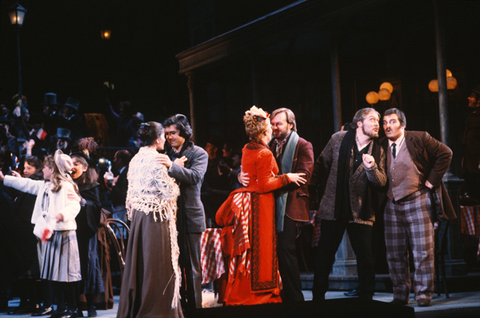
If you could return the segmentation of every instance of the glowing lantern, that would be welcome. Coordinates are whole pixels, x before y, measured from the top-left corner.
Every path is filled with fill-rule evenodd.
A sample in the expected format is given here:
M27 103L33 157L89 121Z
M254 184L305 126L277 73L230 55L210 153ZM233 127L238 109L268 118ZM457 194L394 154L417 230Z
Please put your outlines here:
M448 77L447 78L447 89L450 90L455 89L457 85L457 80L452 76Z
M447 77L452 77L453 76L451 71L447 69L446 70L446 77L449 78Z
M388 82L385 82L381 84L380 89L380 90L385 88L386 89L388 90L390 94L393 92L393 88L392 84Z
M434 79L429 82L428 87L431 92L438 92L438 80Z
M111 30L101 30L101 35L102 39L107 40L109 40L111 36Z
M366 96L366 100L368 104L372 105L377 103L379 99L377 92L371 91Z
M384 101L389 100L391 96L391 93L385 88L383 88L379 90L378 94L379 100Z

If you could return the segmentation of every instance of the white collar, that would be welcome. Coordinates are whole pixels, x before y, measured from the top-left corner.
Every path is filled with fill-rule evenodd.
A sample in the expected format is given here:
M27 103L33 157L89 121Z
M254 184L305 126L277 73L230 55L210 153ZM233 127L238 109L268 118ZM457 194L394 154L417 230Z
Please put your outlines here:
M361 147L360 146L359 142L358 141L356 137L356 143L358 151L360 151L369 145L371 145L369 144L373 141L372 140L371 138L370 141Z
M397 145L396 149L399 150L402 146L404 142L405 138L405 131L403 131L402 135L395 141L396 147ZM394 142L389 139L388 142L390 148Z

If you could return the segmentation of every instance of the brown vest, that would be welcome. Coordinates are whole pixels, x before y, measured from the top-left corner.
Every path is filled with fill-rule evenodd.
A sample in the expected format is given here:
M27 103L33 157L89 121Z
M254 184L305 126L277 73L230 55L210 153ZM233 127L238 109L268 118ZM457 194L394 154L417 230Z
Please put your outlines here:
M399 150L397 144L397 154L394 160L391 147L388 147L387 156L387 175L389 182L389 187L387 193L388 198L393 201L397 201L425 187L421 182L422 176L415 164L408 150L405 140L402 146Z

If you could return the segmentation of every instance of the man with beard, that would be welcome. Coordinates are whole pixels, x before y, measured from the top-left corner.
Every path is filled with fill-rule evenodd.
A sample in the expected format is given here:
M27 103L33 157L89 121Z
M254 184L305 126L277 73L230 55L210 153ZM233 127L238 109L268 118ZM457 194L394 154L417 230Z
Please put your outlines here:
M282 278L283 286L281 297L283 302L297 302L304 301L301 285L300 275L296 251L295 240L297 236L297 222L309 222L309 202L308 183L313 169L314 157L312 144L299 136L297 132L294 112L287 108L281 108L273 111L271 118L273 138L269 145L276 159L281 174L291 173L304 173L306 184L300 185L292 183L276 192L276 196L277 244L277 249L280 273Z
M434 292L434 233L433 222L456 218L455 212L442 179L450 164L452 157L452 152L449 147L430 136L426 131L405 131L406 123L406 116L400 109L392 108L384 112L383 125L386 137L381 139L380 143L386 154L386 169L388 177L388 187L384 214L385 230L385 238L388 266L394 294L393 304L404 305L408 304L411 285L408 247L411 248L415 270L413 278L415 297L419 306L429 306Z
M315 187L326 181L325 190L318 209L321 220L321 234L316 254L313 293L313 301L323 301L328 287L328 278L335 260L335 255L346 229L349 236L351 244L357 258L357 268L359 283L358 296L363 299L371 299L374 292L375 280L374 260L372 244L373 224L375 220L375 213L374 208L378 205L373 187L384 187L387 181L385 170L385 151L375 140L378 136L380 115L374 108L364 108L357 111L347 131L341 131L334 134L316 161L309 185Z

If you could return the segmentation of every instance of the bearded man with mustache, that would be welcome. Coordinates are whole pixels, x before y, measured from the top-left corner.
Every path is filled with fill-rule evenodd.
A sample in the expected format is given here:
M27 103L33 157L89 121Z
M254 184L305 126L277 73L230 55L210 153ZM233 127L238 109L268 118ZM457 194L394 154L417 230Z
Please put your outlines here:
M309 186L315 188L326 180L325 189L318 210L321 220L321 233L315 261L315 269L313 291L313 301L323 300L328 289L328 278L335 260L335 254L346 230L349 236L351 244L357 258L357 269L359 281L358 289L352 294L366 300L371 299L374 292L375 280L374 260L372 244L373 230L373 225L375 221L375 207L378 207L374 188L386 186L387 178L385 171L385 150L375 141L378 136L380 115L374 108L363 108L356 113L350 126L346 127L346 131L341 131L334 134L316 161Z

